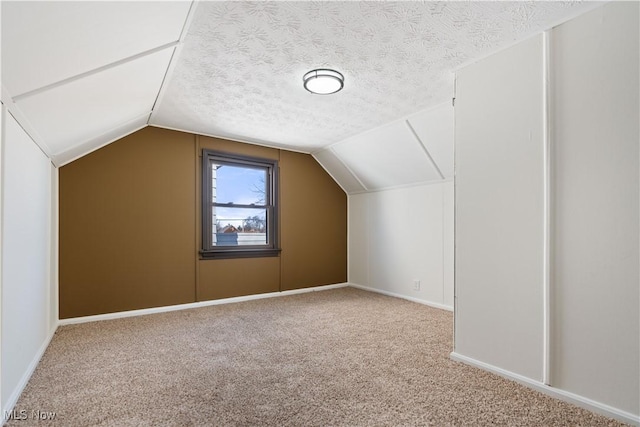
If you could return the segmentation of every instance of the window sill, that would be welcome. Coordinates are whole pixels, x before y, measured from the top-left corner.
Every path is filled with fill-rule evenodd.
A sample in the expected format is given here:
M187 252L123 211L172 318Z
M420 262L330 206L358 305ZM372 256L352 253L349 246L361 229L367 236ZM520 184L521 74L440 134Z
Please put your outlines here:
M267 257L278 257L282 249L260 248L258 249L232 249L200 251L200 259L205 260L214 259L250 258Z

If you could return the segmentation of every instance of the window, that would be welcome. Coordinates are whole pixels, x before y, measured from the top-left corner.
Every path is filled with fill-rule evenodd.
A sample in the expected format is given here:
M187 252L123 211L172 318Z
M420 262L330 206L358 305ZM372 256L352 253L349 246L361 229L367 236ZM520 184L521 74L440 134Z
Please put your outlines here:
M278 161L224 153L203 149L202 186L202 258L228 258L277 256L280 251L277 242L277 179Z

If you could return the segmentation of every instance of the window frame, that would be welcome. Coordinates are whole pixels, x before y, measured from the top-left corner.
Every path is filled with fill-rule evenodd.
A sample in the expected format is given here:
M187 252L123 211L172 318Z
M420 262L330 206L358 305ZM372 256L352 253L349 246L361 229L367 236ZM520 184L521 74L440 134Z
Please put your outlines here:
M277 160L230 153L207 149L202 149L201 192L202 225L200 259L218 259L264 257L274 257L279 255L281 251L278 240L278 178L279 166ZM212 210L213 204L211 200L212 188L212 169L210 165L214 162L220 164L238 167L250 167L266 170L265 195L265 204L257 207L265 207L267 212L266 229L267 245L246 245L212 246ZM256 208L256 205L239 205L231 203L225 207L249 208Z

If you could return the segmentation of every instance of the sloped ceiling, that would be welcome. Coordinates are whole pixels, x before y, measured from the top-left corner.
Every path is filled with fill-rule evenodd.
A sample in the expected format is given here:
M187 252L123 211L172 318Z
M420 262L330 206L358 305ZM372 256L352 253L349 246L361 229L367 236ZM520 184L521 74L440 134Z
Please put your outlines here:
M162 102L152 116L151 124L250 141L256 141L304 151L312 151L414 112L442 103L453 95L451 73L460 65L541 30L580 7L576 2L208 2L200 4L185 40L185 45ZM334 96L314 96L302 88L302 77L305 72L319 67L336 69L345 75L345 89Z
M345 191L350 194L453 179L453 107L451 101L441 105L421 111L330 145L314 153L314 156L342 187Z
M189 14L191 2L20 2L3 1L1 5L2 19L2 101L34 140L56 164L62 164L97 148L114 139L146 126Z
M453 96L453 72L461 66L598 6L594 3L572 2L205 2L2 2L2 102L58 166L147 125L169 128L312 153L348 192L366 191L417 182L449 179L452 175L452 129L442 122L453 118L452 108L444 106ZM312 95L302 88L302 74L317 67L335 68L345 75L345 89L332 96Z

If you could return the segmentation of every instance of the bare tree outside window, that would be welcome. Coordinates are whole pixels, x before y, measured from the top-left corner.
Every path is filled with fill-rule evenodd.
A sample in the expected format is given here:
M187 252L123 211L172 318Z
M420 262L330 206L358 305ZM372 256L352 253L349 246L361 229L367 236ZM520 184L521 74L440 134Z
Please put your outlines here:
M277 176L277 161L229 154L203 150L203 234L203 248L201 253L204 258L214 258L240 256L274 256L278 254L276 226L277 208L276 198Z

